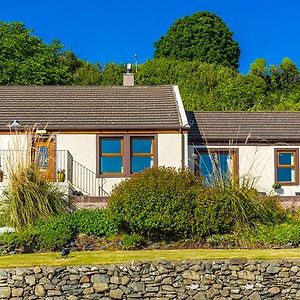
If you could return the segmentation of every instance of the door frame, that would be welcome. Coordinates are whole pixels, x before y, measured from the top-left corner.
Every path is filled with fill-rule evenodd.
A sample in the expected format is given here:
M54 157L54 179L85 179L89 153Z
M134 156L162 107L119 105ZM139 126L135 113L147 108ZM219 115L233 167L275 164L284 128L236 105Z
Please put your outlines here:
M49 168L45 169L40 168L40 171L45 174L46 179L52 182L54 182L56 179L55 173L56 167L55 147L55 143L53 138L45 137L44 138L40 138L37 140L33 141L33 151L32 155L34 163L39 163L37 162L38 158L38 148L41 147L47 147L49 152L48 167Z

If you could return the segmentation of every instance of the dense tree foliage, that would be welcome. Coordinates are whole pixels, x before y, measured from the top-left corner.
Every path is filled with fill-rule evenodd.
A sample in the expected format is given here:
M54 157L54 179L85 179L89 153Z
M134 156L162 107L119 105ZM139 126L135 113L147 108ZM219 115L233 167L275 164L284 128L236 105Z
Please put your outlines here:
M237 68L240 53L240 49L238 43L232 39L232 33L222 19L214 14L207 12L199 12L191 16L187 16L176 21L170 28L165 36L155 43L155 58L159 58L162 57L189 61L196 60L207 63L212 63Z
M210 64L202 63L198 61L187 62L160 58L149 61L139 67L136 77L137 84L148 84L152 85L165 84L175 84L179 85L186 110L204 110L208 111L217 110L248 110L252 111L257 110L299 110L300 106L300 86L299 71L296 66L291 60L286 58L277 66L271 66L268 68L265 60L261 59L255 61L251 66L249 74L243 75L229 68Z
M0 84L5 85L25 85L30 84L43 85L66 84L73 84L77 83L84 84L100 84L100 73L98 67L87 63L79 59L70 51L63 51L63 46L57 41L53 41L52 44L47 44L37 37L32 34L32 30L25 28L24 24L17 22L6 23L0 21Z
M122 80L122 75L125 71L125 66L116 64L114 63L109 63L108 65L107 63L102 73L101 80L101 84L104 85L122 85L123 79Z
M82 62L80 66L75 70L72 78L73 84L78 85L99 85L101 82L101 68L99 64L91 64L84 62Z
M225 66L219 60L212 63L208 57L202 60L194 57L187 59L174 59L171 54L169 58L162 57L147 61L139 66L135 76L137 85L150 85L175 84L179 86L186 110L202 110L206 111L221 110L282 110L295 111L300 110L300 79L298 67L288 58L284 58L279 65L268 65L265 59L261 58L257 59L252 63L248 74L243 75L233 68ZM55 40L52 44L46 44L39 38L31 34L32 30L28 29L21 23L14 22L10 23L0 22L0 85L33 84L41 85L64 84L91 85L122 85L122 75L125 70L125 66L121 64L109 63L102 69L99 64L91 64L78 58L73 52L64 50L61 44ZM208 24L220 25L219 31L228 33L231 39L232 36L225 24L216 16L206 13L199 13L189 18L204 18L204 22L185 21L190 24L209 28ZM178 21L178 24L184 23L185 18ZM207 21L211 19L211 24Z
M69 83L71 79L70 73L67 66L60 60L62 45L58 42L54 41L51 45L44 44L39 38L31 35L31 30L26 29L22 23L8 23L0 22L0 84L58 84Z
M267 67L267 62L263 59L258 59L251 65L249 74L243 75L230 68L212 64L202 63L198 61L183 61L172 59L161 58L152 60L140 65L135 76L135 81L137 85L152 85L175 84L179 86L186 110L196 110L212 111L221 110L225 111L244 110L252 111L263 110L289 110L296 111L300 109L300 90L299 71L293 62L289 59L284 59L280 65ZM124 71L124 65L108 64L102 72L102 79L101 84L106 85L121 85Z
M214 110L216 101L214 92L219 85L238 76L237 72L230 68L210 64L202 63L198 61L186 62L161 58L146 62L145 64L141 65L137 73L136 78L137 84L148 85L171 84L175 84L179 85L182 96L186 109L191 110L199 110L203 109L208 110Z

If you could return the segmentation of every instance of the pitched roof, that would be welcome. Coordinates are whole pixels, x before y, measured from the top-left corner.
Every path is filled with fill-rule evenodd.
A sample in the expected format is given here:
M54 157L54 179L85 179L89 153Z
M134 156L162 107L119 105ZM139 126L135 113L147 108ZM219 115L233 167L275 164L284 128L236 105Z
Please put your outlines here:
M191 127L189 134L189 139L190 143L220 142L228 143L229 141L246 143L256 142L263 143L286 142L300 142L300 112L187 112L187 116Z
M181 127L180 118L173 86L137 86L131 87L115 86L111 87L97 86L0 86L0 131L8 131L7 125L14 120L18 120L21 125L36 125L40 128L46 125L49 130L94 130L117 129L177 129Z

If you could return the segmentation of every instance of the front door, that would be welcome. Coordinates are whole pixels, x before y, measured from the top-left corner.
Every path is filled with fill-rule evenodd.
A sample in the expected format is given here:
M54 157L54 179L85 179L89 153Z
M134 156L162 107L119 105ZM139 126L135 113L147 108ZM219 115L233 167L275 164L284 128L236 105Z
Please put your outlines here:
M44 175L46 179L50 181L54 181L55 177L54 171L55 169L55 165L54 146L53 141L49 140L44 140L46 141L39 141L34 143L35 155L35 161L40 170Z

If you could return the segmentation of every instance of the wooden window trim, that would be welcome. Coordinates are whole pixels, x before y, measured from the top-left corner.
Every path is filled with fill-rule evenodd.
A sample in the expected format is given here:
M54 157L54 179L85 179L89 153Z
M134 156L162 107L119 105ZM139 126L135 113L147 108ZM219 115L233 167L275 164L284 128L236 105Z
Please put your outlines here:
M297 148L275 148L274 151L274 173L275 183L279 183L283 186L295 186L299 185L299 149ZM295 171L295 181L293 182L282 182L284 181L279 182L277 176L277 172L278 168L283 168L294 169ZM294 155L294 164L292 165L280 165L279 162L279 154L283 152L284 153L293 153Z
M237 148L195 148L194 151L194 173L197 175L201 175L199 166L198 165L198 160L199 154L203 153L206 154L210 154L215 152L220 153L225 152L233 155L233 180L235 181L239 179L239 149Z
M155 138L151 136L145 137L147 136L131 136L130 139L130 173L133 174L140 173L138 172L131 172L131 167L132 169L131 162L132 157L149 157L153 159L153 167L154 165L154 157L156 157L157 156L155 152ZM147 140L146 139L153 141L152 142L151 152L149 153L134 153L133 150L133 145L132 141L135 139Z
M98 139L99 145L99 155L97 163L97 167L99 168L98 173L104 176L123 176L124 173L124 141L122 136L116 136L112 137L102 137ZM101 173L100 158L101 157L121 157L122 159L122 169L123 171L118 173ZM102 153L101 149L102 145L102 143L101 145L102 140L117 140L118 138L121 142L121 152L119 153Z
M107 134L102 134L96 135L96 157L97 155L96 162L97 166L96 167L96 174L97 178L124 178L132 176L137 173L131 173L131 138L153 138L153 166L156 167L158 166L158 142L157 144L158 136L156 133L145 133L137 134L139 133L117 134L118 133L112 134ZM123 150L123 173L103 173L105 174L100 173L100 155L101 157L100 148L101 144L100 143L101 139L105 139L108 138L122 138L123 144L122 150Z

